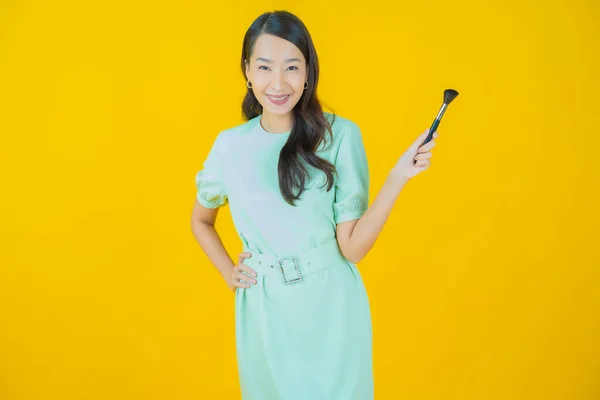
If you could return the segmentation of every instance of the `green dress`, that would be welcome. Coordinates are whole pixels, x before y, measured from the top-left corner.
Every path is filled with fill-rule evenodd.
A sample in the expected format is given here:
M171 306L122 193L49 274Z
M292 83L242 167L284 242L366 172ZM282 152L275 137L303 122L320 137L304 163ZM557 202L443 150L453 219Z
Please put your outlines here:
M336 223L361 218L368 206L369 174L366 155L359 126L347 118L323 113L333 124L333 142L322 143L316 154L336 165L335 183L330 192L326 190L324 173L307 165L310 175L301 198L294 207L285 202L279 190L277 166L280 152L291 133L274 134L267 132L260 123L261 115L235 127L219 132L196 178L197 200L206 207L215 208L229 204L234 225L245 250L254 255L243 262L259 272L256 285L235 290L236 350L241 391L243 400L370 400L375 396L372 367L372 336L370 306L365 286L356 265L342 256L336 241Z

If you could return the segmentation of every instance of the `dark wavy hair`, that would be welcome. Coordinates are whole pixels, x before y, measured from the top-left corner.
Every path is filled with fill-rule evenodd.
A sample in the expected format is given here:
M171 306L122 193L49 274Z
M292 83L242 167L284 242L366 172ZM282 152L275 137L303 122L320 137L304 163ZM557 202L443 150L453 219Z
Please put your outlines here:
M333 164L315 154L320 144L327 141L325 134L328 130L330 139L333 139L332 126L335 117L335 113L331 122L325 117L316 93L319 76L319 64L317 54L311 37L306 27L300 19L290 12L284 11L275 11L262 14L252 23L244 36L241 59L242 75L247 79L245 72L245 61L250 59L257 38L262 34L270 34L286 40L294 44L303 54L307 64L307 74L308 86L293 109L294 117L293 126L290 135L280 153L278 164L278 172L280 191L285 201L291 205L295 205L294 200L299 199L305 188L306 181L309 176L305 163L322 171L326 176L327 191L331 190L336 170ZM247 121L263 113L262 106L256 98L252 90L248 89L242 103L242 117Z

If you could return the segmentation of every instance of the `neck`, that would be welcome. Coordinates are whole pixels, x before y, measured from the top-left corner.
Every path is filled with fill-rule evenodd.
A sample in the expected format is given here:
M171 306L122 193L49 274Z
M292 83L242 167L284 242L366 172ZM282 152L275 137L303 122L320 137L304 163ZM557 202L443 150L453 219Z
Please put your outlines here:
M293 118L293 114L294 113L290 112L284 115L275 115L268 113L263 113L261 119L261 123L263 127L267 132L274 133L284 133L292 131Z

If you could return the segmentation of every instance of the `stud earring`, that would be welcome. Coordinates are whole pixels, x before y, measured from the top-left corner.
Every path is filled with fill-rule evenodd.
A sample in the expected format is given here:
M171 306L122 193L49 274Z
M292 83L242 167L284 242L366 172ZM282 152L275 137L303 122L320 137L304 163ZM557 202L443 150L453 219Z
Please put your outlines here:
M252 89L252 84L248 79L247 83L247 87L250 89Z

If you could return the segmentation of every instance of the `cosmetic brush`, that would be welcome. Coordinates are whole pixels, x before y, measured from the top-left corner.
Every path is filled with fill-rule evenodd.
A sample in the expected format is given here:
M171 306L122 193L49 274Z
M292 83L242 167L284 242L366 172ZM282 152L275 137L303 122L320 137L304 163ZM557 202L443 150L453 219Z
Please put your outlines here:
M426 139L422 145L423 145L431 141L434 133L438 127L445 112L449 104L457 97L459 93L453 89L446 89L444 92L444 98L443 103L429 131L429 133Z

